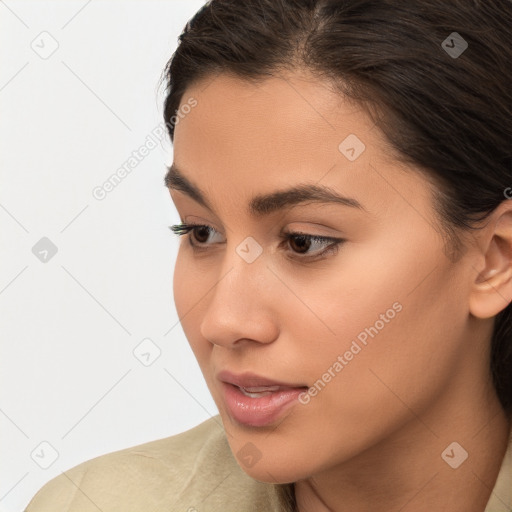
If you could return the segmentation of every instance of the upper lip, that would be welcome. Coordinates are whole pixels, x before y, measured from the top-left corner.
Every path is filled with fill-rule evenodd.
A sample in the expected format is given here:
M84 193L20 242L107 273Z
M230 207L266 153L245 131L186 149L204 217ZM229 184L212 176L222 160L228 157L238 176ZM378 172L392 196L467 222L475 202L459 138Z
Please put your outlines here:
M227 383L240 387L247 388L255 387L274 386L294 388L308 387L305 384L299 384L287 383L255 374L251 372L245 372L240 374L236 374L226 370L223 370L218 373L216 377L221 381Z

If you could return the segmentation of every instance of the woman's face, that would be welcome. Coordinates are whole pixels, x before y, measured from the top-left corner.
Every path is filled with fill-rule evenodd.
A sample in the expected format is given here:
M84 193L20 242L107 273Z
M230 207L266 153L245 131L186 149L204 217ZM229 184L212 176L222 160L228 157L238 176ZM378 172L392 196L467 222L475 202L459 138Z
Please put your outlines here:
M196 101L175 127L174 166L202 195L205 205L182 184L169 187L182 222L209 226L182 236L174 274L174 297L180 320L220 413L232 451L243 469L257 480L269 482L292 482L334 467L400 433L418 416L433 420L439 398L472 372L482 372L468 356L468 294L473 271L465 256L455 263L446 257L433 208L431 188L423 174L403 167L386 155L383 137L363 111L343 100L321 83L306 75L292 74L253 85L223 74L188 89L181 103ZM343 240L337 246L330 240L285 237L290 232ZM220 372L232 372L252 391L248 396L232 384L233 376ZM286 196L282 192L312 186L318 187L315 197L310 189ZM337 201L321 196L323 190L344 198ZM266 382L248 379L250 373ZM261 387L276 382L280 387ZM261 197L275 195L271 201Z

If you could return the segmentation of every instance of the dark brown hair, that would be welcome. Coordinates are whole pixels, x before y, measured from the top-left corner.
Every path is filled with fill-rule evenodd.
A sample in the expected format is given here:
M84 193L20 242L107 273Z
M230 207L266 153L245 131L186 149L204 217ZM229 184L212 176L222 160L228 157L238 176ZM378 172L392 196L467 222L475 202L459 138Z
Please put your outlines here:
M512 4L509 0L212 0L203 6L188 23L179 39L179 45L163 72L167 87L164 114L170 137L174 142L174 121L186 89L199 80L221 73L230 73L244 80L257 81L285 70L304 68L336 85L340 93L360 103L372 115L399 159L425 171L436 183L436 211L455 255L460 248L460 235L469 233L503 201L508 200L504 191L512 185L512 54L511 50ZM507 414L512 413L512 312L509 304L496 318L492 342L490 368L498 397Z

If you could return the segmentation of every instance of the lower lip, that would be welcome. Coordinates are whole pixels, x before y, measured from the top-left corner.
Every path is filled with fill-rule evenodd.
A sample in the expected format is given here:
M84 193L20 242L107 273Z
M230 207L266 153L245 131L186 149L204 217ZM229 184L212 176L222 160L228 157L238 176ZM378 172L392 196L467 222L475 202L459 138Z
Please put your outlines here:
M238 422L244 425L258 427L269 425L277 420L287 408L296 403L299 395L308 390L305 388L291 388L279 390L262 397L254 398L247 396L236 386L222 382L224 392L225 402L231 416Z

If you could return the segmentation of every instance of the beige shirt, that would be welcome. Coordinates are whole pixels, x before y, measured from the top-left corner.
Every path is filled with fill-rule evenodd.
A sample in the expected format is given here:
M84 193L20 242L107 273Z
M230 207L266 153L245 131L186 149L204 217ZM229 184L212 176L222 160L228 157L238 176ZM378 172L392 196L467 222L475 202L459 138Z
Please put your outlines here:
M279 486L258 482L247 475L239 466L230 449L220 417L217 415L189 430L180 434L100 456L80 464L56 477L41 488L28 505L25 512L242 512L282 512ZM509 445L490 499L484 512L512 512L512 445Z

